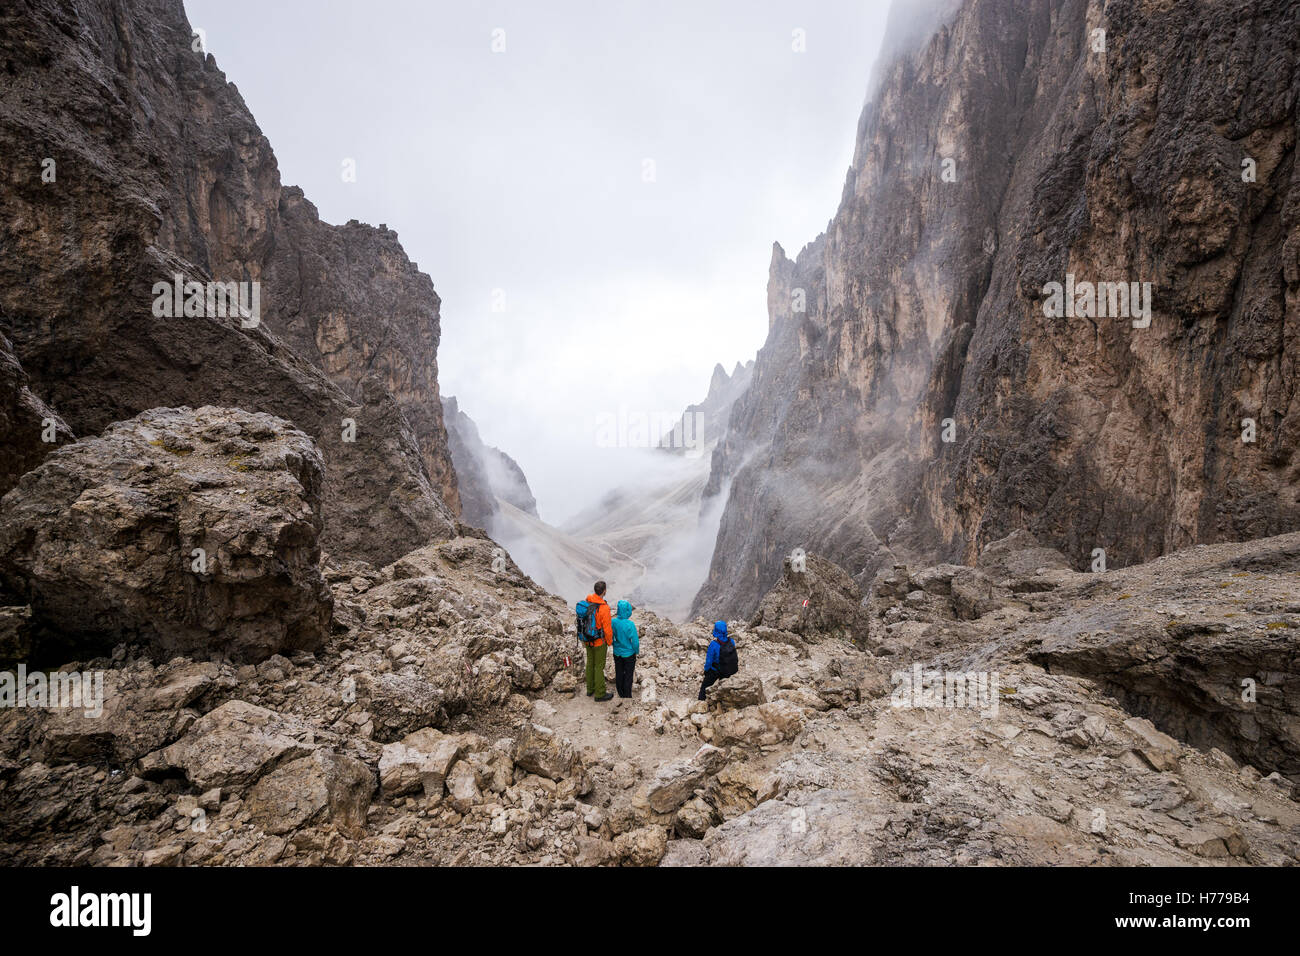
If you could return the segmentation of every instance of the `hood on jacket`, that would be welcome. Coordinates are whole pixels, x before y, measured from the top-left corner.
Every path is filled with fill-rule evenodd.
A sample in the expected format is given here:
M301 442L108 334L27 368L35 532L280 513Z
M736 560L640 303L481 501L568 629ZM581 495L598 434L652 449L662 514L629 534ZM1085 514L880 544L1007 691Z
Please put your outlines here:
M617 619L628 619L633 610L633 606L626 600L620 600L617 605Z
M585 599L588 603L599 604L605 604L606 602L604 598L593 593L591 593Z
M714 623L712 635L714 639L725 641L730 639L727 632L727 623L721 620Z

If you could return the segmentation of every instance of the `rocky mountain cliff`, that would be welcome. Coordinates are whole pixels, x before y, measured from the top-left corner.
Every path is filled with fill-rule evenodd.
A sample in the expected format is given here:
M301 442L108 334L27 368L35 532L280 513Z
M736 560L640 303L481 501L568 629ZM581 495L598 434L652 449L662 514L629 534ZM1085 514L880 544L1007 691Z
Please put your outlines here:
M1156 0L966 0L916 49L905 48L883 64L858 126L855 154L839 208L824 234L791 259L776 245L768 285L770 333L713 461L710 492L728 494L710 571L694 609L712 614L751 612L793 548L815 546L865 585L895 559L972 561L984 544L1024 527L1083 569L1101 548L1110 568L1140 561L1194 543L1245 539L1300 528L1300 406L1295 359L1300 328L1300 174L1295 159L1300 82L1300 6L1286 0L1170 4Z
M0 200L0 322L30 387L80 436L157 406L232 406L279 416L306 432L319 446L325 462L322 541L327 550L384 563L432 539L454 535L458 495L437 392L438 297L386 227L323 224L300 190L281 186L274 155L237 91L193 37L180 0L97 0L72 6L21 0L1 12L0 151L7 159ZM242 314L215 300L210 282L244 294ZM179 285L180 295L160 299L159 286Z
M467 523L493 532L500 510L499 499L533 518L538 518L537 505L522 469L514 459L499 449L483 442L475 422L460 408L455 398L447 395L442 401L450 451L458 482L463 519Z
M730 376L720 363L715 366L705 399L687 407L673 429L660 439L659 447L681 454L711 446L717 442L725 431L732 407L747 388L752 377L754 361L737 363Z

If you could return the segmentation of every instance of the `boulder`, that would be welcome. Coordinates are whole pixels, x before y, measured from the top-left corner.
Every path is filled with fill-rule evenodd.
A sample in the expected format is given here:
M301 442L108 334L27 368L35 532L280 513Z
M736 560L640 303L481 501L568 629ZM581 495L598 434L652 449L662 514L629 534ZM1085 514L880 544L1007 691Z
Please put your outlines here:
M459 813L466 814L483 799L478 786L477 775L472 764L462 759L454 765L446 778L446 785L451 806Z
M387 798L402 797L415 792L421 788L422 770L430 749L442 735L430 728L412 733L401 741L386 743L382 749L378 766L380 787L383 796Z
M245 802L251 820L268 833L282 835L310 824L328 821L345 831L356 832L365 826L369 806L375 787L373 771L358 759L320 749L307 756L292 761L267 774L254 785Z
M141 772L155 775L174 770L183 771L190 784L202 792L213 788L238 789L250 785L275 766L310 754L317 749L319 732L297 718L234 699L200 717L183 737L172 744L141 759Z
M495 747L488 750L476 750L466 755L465 761L473 768L478 788L485 793L500 794L510 787L513 781L514 762L509 754Z
M955 576L965 568L961 565L949 564L943 564L919 570L911 575L914 587L930 594L939 595L947 595L951 593L952 582Z
M557 782L573 774L577 760L572 744L549 728L532 723L525 723L516 739L513 758L515 764L527 771Z
M668 829L658 826L647 826L621 834L614 839L614 849L620 862L625 865L641 867L656 866L666 853L668 841Z
M1157 771L1176 770L1181 747L1177 740L1159 730L1146 718L1134 717L1125 720L1123 726L1137 738L1138 744L1135 750L1144 761Z
M1046 571L1070 569L1069 561L1061 552L1041 545L1031 532L1021 529L987 545L976 560L976 567L995 581L1005 581L1015 590L1036 590L1030 583Z
M579 835L574 839L579 850L574 862L576 866L585 867L600 866L617 862L621 856L612 841Z
M399 742L392 742L383 747L379 763L380 785L384 796L392 798L406 796L421 789L427 797L435 800L442 797L448 773L454 764L466 753L468 742L465 735L446 735L432 728L424 728L407 735Z
M803 729L804 713L797 705L785 700L777 700L733 711L724 712L715 717L713 727L715 743L723 746L730 745L752 748L774 745L794 738Z
M695 790L703 785L708 774L704 767L697 764L690 760L677 760L660 768L648 786L647 798L652 809L659 813L669 813L674 811L694 795Z
M213 663L182 661L154 672L152 668L124 671L108 669L91 682L92 688L82 687L83 707L51 708L41 711L32 736L42 759L51 764L82 762L127 765L178 738L198 715L186 709L212 685L218 669ZM102 695L99 707L89 709L90 697Z
M733 710L766 702L766 698L761 680L757 677L737 673L714 684L705 692L710 709L725 710Z
M471 702L474 710L482 710L501 705L509 698L513 690L512 668L507 662L503 653L498 652L479 658L472 667L472 680Z
M785 557L782 577L762 599L750 623L751 628L767 628L796 634L808 639L824 636L831 636L862 642L867 636L867 618L861 607L862 594L853 579L843 568L817 555L806 554L801 564L797 564L789 557Z
M691 763L703 768L706 773L713 774L718 772L727 764L728 754L724 749L708 744L703 744L691 759Z
M901 599L915 588L907 565L895 564L880 569L873 578L868 590L868 602L895 600Z
M674 829L678 835L692 839L700 839L716 821L714 809L702 798L697 797L688 801L679 808L674 819Z
M261 660L276 652L317 649L325 638L333 603L319 569L321 458L311 439L281 419L231 408L157 408L109 427L101 436L60 448L10 490L0 507L0 581L31 604L34 622L76 644L107 654L119 641L139 642L159 656L226 654L238 660ZM36 646L32 653L57 653L56 646Z
M467 744L464 736L446 736L438 740L428 752L421 766L421 785L424 795L429 799L435 801L441 798L445 790L447 777L452 766L465 752Z
M412 676L390 673L376 675L364 675L358 682L358 696L374 719L375 739L381 742L395 741L418 730L443 724L447 718L444 694L431 682Z

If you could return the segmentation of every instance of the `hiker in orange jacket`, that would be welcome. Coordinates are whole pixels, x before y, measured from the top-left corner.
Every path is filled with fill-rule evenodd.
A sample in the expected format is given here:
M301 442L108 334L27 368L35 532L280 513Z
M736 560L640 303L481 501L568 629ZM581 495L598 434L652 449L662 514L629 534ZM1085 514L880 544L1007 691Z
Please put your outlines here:
M606 692L604 673L607 651L613 640L613 632L610 608L604 598L607 584L603 581L597 581L594 586L594 593L587 596L587 602L596 606L596 624L599 635L595 641L585 645L586 649L586 693L599 702L611 700L614 694Z

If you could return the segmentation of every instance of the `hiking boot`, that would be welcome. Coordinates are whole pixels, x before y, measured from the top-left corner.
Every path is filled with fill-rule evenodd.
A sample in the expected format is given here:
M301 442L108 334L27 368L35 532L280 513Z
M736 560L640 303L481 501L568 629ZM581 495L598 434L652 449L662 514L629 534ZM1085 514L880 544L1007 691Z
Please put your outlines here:
M602 696L593 699L597 702L604 702L608 701L612 699L614 695L611 693L607 692Z

